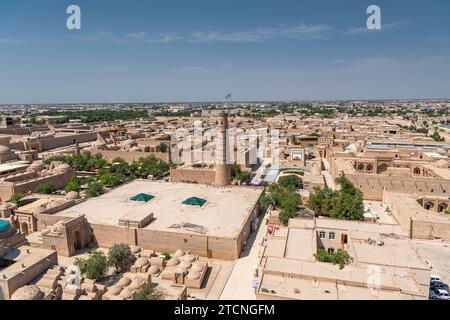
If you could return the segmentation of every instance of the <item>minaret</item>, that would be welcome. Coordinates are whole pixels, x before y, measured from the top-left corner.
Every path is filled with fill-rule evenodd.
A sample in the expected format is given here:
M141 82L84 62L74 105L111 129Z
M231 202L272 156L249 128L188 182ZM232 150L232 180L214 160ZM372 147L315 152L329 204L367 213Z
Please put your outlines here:
M230 164L227 164L227 153L228 145L227 140L228 118L228 114L222 111L219 115L218 120L217 134L216 153L215 179L215 185L221 187L227 186L231 184L231 169Z

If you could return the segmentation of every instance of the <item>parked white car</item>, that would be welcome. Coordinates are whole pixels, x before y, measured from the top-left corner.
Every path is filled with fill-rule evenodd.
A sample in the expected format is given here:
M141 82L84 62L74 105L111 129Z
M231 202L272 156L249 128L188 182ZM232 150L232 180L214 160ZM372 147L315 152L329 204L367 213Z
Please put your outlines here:
M448 292L449 291L438 289L434 290L430 290L430 293L429 298L433 300L450 300L450 296Z
M430 276L430 280L431 284L433 282L442 282L442 278L440 276L436 275L432 275Z

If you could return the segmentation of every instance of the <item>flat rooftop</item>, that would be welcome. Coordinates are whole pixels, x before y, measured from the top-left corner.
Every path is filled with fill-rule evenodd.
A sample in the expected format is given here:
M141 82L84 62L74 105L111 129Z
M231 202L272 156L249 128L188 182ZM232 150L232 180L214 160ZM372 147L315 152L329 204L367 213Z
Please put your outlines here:
M178 230L187 233L222 237L237 237L244 223L257 203L263 191L263 188L230 186L225 188L218 188L204 185L141 180L135 180L130 183L117 188L97 198L89 199L82 203L57 213L58 216L73 217L84 215L88 219L89 223L118 226L119 219L128 216L132 213L134 218L145 217L152 212L154 219L143 229L174 232ZM192 197L197 197L207 201L202 207L183 205L182 202ZM152 195L153 199L147 202L132 201L131 198L140 193Z
M13 264L7 267L0 269L0 279L5 280L12 278L21 273L25 273L27 269L32 268L41 261L48 258L55 253L55 251L46 249L29 247L30 246L22 246L16 249L9 248L7 252L1 257L2 259L14 262Z
M8 172L27 168L30 164L30 162L28 161L14 161L12 162L8 162L1 164L0 165L0 174L6 173Z

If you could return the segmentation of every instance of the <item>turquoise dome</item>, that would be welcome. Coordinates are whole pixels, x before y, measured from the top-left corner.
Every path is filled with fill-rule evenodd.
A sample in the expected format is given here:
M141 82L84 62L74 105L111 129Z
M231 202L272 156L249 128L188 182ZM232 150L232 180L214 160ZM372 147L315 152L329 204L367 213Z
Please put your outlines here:
M11 223L10 225L9 221L5 220L0 220L0 234L5 233L9 230L11 229Z

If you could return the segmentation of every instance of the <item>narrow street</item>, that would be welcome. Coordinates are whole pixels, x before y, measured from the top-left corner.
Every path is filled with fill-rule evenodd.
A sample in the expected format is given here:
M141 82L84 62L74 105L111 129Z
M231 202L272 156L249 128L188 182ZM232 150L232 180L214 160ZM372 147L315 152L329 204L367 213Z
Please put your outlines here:
M258 262L258 255L260 248L260 244L266 234L267 229L265 223L266 215L261 215L258 227L258 229L252 233L247 241L246 249L242 252L241 256L236 262L224 289L220 297L220 300L229 300L233 299L246 300L256 300L254 290L252 287L252 281L254 277L253 273L254 267Z

